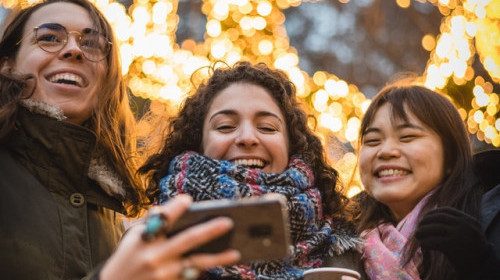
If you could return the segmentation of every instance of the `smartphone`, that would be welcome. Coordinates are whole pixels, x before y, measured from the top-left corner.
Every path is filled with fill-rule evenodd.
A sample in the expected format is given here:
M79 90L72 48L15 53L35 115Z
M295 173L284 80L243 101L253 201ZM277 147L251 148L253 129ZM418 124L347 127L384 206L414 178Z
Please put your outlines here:
M358 272L350 269L345 268L333 267L324 267L322 268L316 268L308 270L304 272L304 280L358 280L362 277Z
M207 221L216 217L224 216L232 219L234 226L229 232L187 253L186 255L197 253L217 253L230 248L238 250L241 254L240 263L245 263L253 261L259 261L281 259L285 258L289 255L290 239L290 233L288 219L288 212L284 200L274 196L271 198L265 196L257 198L246 198L239 200L210 200L193 203L188 209L167 232L167 236L171 236L193 225Z

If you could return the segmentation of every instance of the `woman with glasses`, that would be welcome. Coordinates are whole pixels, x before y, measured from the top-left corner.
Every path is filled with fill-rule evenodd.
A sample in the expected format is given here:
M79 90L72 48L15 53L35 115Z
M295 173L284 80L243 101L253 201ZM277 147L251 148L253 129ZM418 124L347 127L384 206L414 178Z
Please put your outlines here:
M182 257L183 253L226 232L233 224L227 219L220 219L191 228L168 239L161 233L167 224L172 223L191 203L190 197L182 197L156 209L146 225L132 226L116 249L123 232L122 216L137 217L150 203L136 174L134 126L135 121L129 106L127 93L121 73L117 46L110 26L101 13L87 0L48 0L22 10L4 30L0 45L0 272L1 279L75 279L87 277L99 277L103 279L165 279L194 278L189 274L191 265L201 269L212 266L232 263L239 258L238 252L230 251L213 255L194 255L188 258Z

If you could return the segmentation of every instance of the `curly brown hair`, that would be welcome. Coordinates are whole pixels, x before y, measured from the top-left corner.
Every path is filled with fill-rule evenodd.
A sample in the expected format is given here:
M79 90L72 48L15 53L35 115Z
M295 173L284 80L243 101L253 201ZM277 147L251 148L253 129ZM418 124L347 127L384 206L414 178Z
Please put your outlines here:
M305 162L312 168L315 177L316 185L322 194L322 201L325 213L332 215L343 215L346 198L342 192L342 187L338 180L338 172L328 164L323 146L320 140L307 125L308 116L296 99L296 90L294 85L283 71L271 69L263 63L253 64L243 61L237 63L232 67L215 68L211 77L197 88L194 94L186 99L177 116L170 118L165 138L159 152L150 156L139 170L140 174L146 174L149 181L147 189L148 195L152 200L156 200L160 191L157 184L161 178L167 175L170 162L174 157L185 151L195 151L201 153L204 120L213 101L217 94L232 84L241 82L254 84L265 88L276 102L284 115L290 141L289 155L300 155Z

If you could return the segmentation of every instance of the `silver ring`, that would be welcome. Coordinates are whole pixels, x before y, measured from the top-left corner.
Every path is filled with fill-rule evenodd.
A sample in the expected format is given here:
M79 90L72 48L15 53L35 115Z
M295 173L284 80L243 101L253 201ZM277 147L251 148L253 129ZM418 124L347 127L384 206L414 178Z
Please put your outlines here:
M200 275L200 271L197 267L193 265L191 260L188 258L183 261L182 262L182 266L180 274L180 278L186 280L197 280Z

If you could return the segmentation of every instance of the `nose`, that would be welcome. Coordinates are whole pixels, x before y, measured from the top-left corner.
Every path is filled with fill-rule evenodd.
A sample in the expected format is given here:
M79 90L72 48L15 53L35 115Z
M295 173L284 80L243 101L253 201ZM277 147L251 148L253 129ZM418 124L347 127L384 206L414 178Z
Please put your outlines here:
M399 145L393 141L389 140L386 140L379 146L379 150L377 154L377 158L384 159L397 158L401 156L401 151Z
M237 146L244 148L249 148L258 145L259 141L258 137L257 137L255 129L250 125L241 125L238 131L238 135L236 137L235 142Z
M68 40L66 44L60 52L60 55L65 59L75 59L80 61L83 60L83 52L80 46L79 41L79 36L75 34L74 35L74 36L69 35L67 40Z

